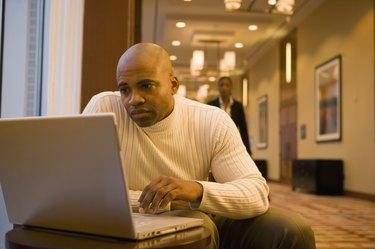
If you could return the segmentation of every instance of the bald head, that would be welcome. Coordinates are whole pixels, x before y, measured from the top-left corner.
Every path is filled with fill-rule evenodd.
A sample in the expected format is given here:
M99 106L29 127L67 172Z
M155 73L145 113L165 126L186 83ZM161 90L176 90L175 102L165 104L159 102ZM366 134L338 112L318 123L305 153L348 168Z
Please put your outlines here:
M152 43L139 43L134 45L127 49L125 53L120 57L117 68L117 76L119 73L119 71L130 69L135 66L142 66L146 68L157 70L165 70L171 76L173 76L173 68L167 52L163 48L156 44Z

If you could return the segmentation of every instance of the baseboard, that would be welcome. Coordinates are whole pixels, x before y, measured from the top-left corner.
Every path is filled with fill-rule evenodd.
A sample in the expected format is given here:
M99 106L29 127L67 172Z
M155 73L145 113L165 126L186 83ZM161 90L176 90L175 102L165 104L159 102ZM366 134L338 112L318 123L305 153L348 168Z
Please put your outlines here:
M280 183L280 181L279 180L271 179L267 179L267 182Z
M344 196L360 199L364 200L371 201L375 202L375 194L370 194L359 192L354 191L344 190ZM289 186L291 185L289 184L284 183L279 180L273 179L269 179L266 181L274 183L283 184Z
M375 194L370 194L364 193L353 191L344 190L344 195L350 197L356 198L364 200L372 201L375 202Z

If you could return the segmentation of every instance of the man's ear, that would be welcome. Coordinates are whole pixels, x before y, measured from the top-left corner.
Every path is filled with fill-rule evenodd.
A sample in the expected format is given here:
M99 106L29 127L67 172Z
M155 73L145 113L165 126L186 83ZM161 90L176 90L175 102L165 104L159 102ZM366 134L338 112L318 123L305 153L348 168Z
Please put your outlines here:
M176 76L170 76L170 81L172 85L172 94L176 94L178 90L179 86L179 82Z

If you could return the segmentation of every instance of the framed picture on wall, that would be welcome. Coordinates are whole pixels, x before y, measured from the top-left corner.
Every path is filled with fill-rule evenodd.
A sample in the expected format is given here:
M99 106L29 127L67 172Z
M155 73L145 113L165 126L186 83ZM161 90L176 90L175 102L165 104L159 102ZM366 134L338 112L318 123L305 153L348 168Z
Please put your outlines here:
M257 137L256 142L256 147L260 149L262 149L267 148L268 136L268 100L267 96L263 96L257 99L257 113L256 118L257 130L256 128L257 134L256 132Z
M319 65L315 69L315 120L316 140L317 142L336 141L341 140L341 56L337 56Z

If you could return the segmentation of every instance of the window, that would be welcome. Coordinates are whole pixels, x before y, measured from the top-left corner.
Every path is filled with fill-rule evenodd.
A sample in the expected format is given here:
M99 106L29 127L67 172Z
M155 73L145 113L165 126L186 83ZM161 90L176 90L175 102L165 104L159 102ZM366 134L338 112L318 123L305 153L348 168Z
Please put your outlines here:
M1 97L1 117L16 117L41 115L42 79L43 35L45 0L22 0L14 1L4 0L3 23L2 64Z

